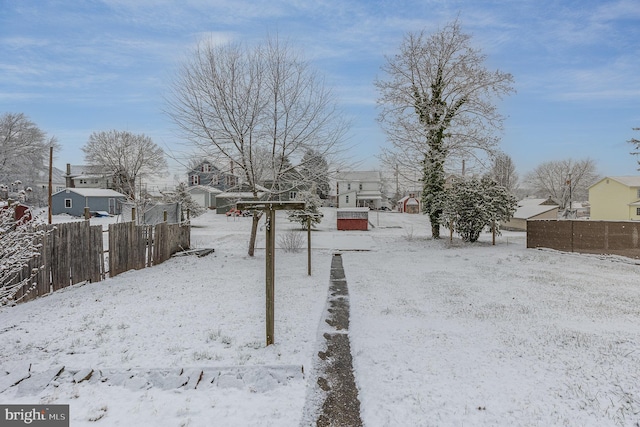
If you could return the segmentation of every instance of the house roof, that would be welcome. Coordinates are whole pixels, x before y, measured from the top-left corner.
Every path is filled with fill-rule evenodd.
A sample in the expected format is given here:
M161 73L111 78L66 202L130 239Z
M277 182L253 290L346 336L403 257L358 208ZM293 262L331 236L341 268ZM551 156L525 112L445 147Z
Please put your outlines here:
M211 194L219 194L223 191L219 189L211 186L195 185L193 186L189 186L187 189L188 192L192 192L197 190L200 191L207 192Z
M86 188L68 188L55 193L56 194L71 192L75 193L84 197L103 197L122 198L126 198L125 195L114 190L108 189Z
M216 197L224 198L228 198L235 199L233 198L244 199L253 199L254 197L253 193L251 192L226 192L218 194L217 193ZM265 194L262 192L258 192L258 198L262 197Z
M626 186L631 187L640 187L640 176L607 176L598 181L589 187L590 188L594 186L607 179L611 179L616 181Z
M337 175L337 181L352 181L371 182L381 182L381 173L378 171L351 171L349 172L342 172Z
M538 198L526 198L519 201L518 202L518 206L534 206L545 205L556 206L558 205L549 198L548 199Z

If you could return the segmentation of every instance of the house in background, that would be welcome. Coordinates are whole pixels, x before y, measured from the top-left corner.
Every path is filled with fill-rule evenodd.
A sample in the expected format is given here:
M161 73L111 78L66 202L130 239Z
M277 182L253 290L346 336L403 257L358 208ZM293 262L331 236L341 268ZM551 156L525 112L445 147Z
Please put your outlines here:
M514 214L513 218L509 221L500 225L500 228L505 230L522 231L527 231L527 220L548 219L558 219L559 207L552 199L537 199L529 198L518 201L518 206Z
M96 167L84 165L72 165L67 162L66 169L66 173L64 174L65 184L66 188L89 188L108 189L113 188L113 175L109 172L98 170Z
M237 186L239 182L239 178L231 172L231 173L223 171L212 162L208 160L204 160L188 171L188 186L208 186L216 188L224 192L233 187Z
M611 176L602 179L589 187L590 218L593 220L640 220L640 176Z
M336 187L337 207L341 208L354 207L368 207L371 209L380 209L383 203L382 184L382 176L380 172L376 171L354 171L350 172L343 172L338 174L336 180Z
M84 208L88 207L91 212L106 212L113 215L121 214L121 205L126 200L126 196L118 192L109 189L87 188L68 188L52 195L52 206L51 204L52 215L67 214L73 216L80 217L84 215Z

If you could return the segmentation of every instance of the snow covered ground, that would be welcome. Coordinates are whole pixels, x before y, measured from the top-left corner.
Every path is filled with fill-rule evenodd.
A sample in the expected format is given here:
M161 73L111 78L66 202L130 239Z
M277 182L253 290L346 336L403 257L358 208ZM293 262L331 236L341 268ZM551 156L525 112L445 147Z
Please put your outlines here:
M206 257L179 257L153 268L128 273L99 283L75 286L26 304L0 309L0 403L70 404L72 426L298 426L305 417L307 397L317 400L313 363L320 346L332 253L342 249L351 302L350 338L364 426L638 426L640 421L640 266L619 258L526 249L523 233L504 233L493 247L486 233L477 244L430 240L425 216L373 211L369 218L376 227L367 232L336 232L335 210L326 209L324 221L313 234L313 274L307 277L306 252L293 253L277 250L275 345L264 347L264 250L251 259L246 255L250 218L229 218L209 212L193 222L192 245L215 248L215 253ZM279 216L277 223L279 236L296 227ZM7 386L30 369L31 377L13 388ZM196 390L190 372L205 372ZM65 371L45 388L47 380L64 365ZM264 231L260 231L258 246L264 246ZM79 380L93 370L87 381Z

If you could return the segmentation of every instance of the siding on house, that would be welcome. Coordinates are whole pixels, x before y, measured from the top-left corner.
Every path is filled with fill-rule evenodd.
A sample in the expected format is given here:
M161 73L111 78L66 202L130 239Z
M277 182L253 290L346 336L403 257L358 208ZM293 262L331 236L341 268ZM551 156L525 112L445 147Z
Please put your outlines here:
M375 209L379 209L382 205L383 196L382 193L382 178L380 172L374 171L356 171L352 172L344 172L339 175L336 181L338 207L369 207Z
M590 218L597 220L608 220L612 221L621 220L640 220L640 176L620 176L616 177L606 177L589 187L589 202L591 206Z
M92 189L68 188L52 195L52 215L66 214L78 217L83 216L85 207L89 207L89 211L104 211L113 214L120 214L121 204L126 198L126 196L113 190L103 189Z

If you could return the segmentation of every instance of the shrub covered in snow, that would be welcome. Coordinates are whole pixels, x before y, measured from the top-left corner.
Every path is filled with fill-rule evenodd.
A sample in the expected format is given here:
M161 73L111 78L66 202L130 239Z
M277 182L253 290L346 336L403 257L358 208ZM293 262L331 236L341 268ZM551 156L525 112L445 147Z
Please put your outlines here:
M26 221L21 218L16 218L16 204L0 206L0 305L11 305L23 298L34 289L35 285L32 281L42 267L39 261L42 237L48 232L37 220ZM16 298L16 296L21 289L24 291L22 295Z
M492 180L484 177L482 180L472 179L455 182L446 192L442 203L443 209L442 223L450 227L462 237L464 241L475 242L478 238L483 228L502 221L508 221L514 214L518 201L503 187L498 185Z

